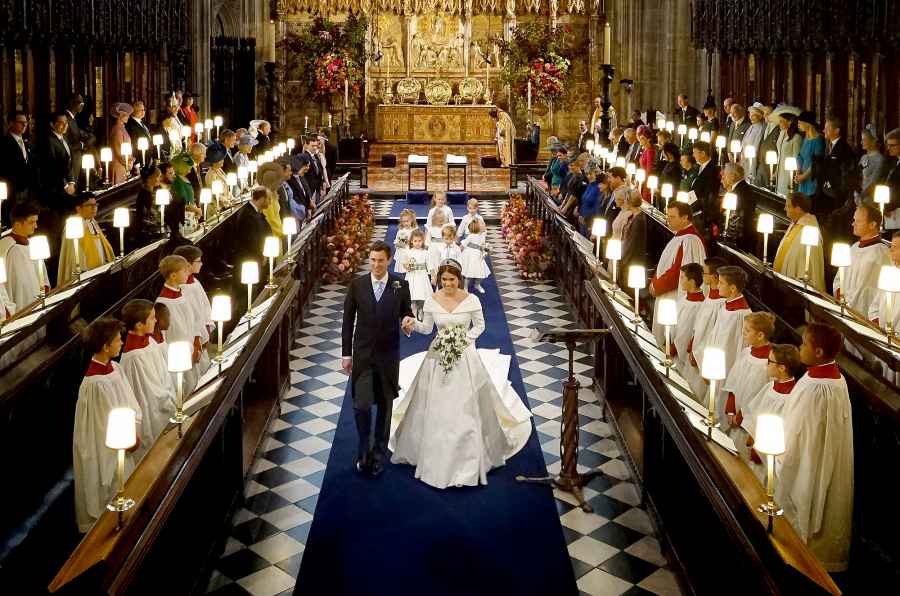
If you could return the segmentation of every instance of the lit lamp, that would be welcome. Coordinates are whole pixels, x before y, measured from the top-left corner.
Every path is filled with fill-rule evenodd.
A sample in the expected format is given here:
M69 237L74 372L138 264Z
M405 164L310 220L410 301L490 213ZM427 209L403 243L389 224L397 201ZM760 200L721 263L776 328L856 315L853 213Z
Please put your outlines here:
M720 135L716 137L715 144L716 148L718 152L718 161L721 165L722 161L722 152L726 146L727 140L724 135Z
M893 323L893 302L894 294L900 291L900 269L892 265L883 265L880 270L878 282L878 289L885 293L885 328L889 344L891 343L894 334Z
M176 373L176 392L177 398L176 405L176 409L173 415L170 419L171 423L179 425L179 438L181 435L181 424L187 419L187 415L183 412L184 390L184 372L191 370L193 366L193 360L192 356L193 348L189 342L185 341L176 341L169 344L167 361L168 371Z
M237 177L240 184L241 188L245 188L248 180L249 174L247 166L242 165L237 167Z
M585 146L587 152L592 152L595 145L594 139L590 139L586 141Z
M7 275L5 264L5 259L2 257L0 257L0 284L6 284L8 280ZM4 319L0 317L0 330L2 330L3 322L4 324Z
M265 238L263 250L263 256L269 259L269 278L268 282L265 286L266 289L275 289L277 286L274 281L274 259L280 255L280 242L278 238L274 236L269 236Z
M659 184L659 178L655 175L650 175L647 179L647 188L651 190L651 195L650 200L652 205L654 199L656 190Z
M185 145L186 145L188 140L192 134L192 130L190 126L184 125L181 129L181 135Z
M688 137L689 139L692 143L698 140L699 132L697 128L692 127L688 131Z
M723 198L723 208L726 213L724 236L728 233L731 212L737 209L737 194L732 192L726 192Z
M207 188L202 188L200 192L199 201L202 206L203 214L203 223L204 231L206 228L207 216L207 212L208 206L212 201L212 193L211 189Z
M221 368L223 357L223 342L224 322L228 321L232 318L231 305L231 297L227 294L223 295L216 295L212 297L211 306L211 320L217 324L218 340L216 361L218 361L221 374Z
M702 131L699 136L700 140L707 143L711 142L711 133L708 131Z
M152 144L155 146L157 155L157 160L161 160L161 147L164 143L162 134L156 134L152 136Z
M640 323L639 309L639 291L646 287L646 275L645 268L640 265L633 265L629 267L628 274L627 285L634 290L634 322L636 326Z
M614 286L617 285L617 262L622 258L622 244L620 239L616 238L611 238L606 242L605 255L610 264L611 281Z
M72 241L74 252L74 257L75 265L74 272L76 280L80 281L81 270L80 257L79 242L84 236L84 222L83 217L77 216L71 216L66 219L65 230L65 238Z
M217 205L217 219L221 211L220 204L220 198L224 191L224 185L220 179L214 179L211 184L211 192L215 197Z
M754 435L754 449L758 452L766 455L767 463L767 477L766 488L767 502L759 507L759 511L767 514L768 519L767 530L772 531L775 517L782 515L783 511L775 504L775 456L783 454L786 450L782 417L771 414L760 414L757 419L757 426Z
M725 367L725 354L722 349L714 347L706 347L703 352L703 356L701 366L701 376L709 381L709 393L708 410L706 423L708 428L707 439L712 439L712 430L715 424L716 390L716 381L725 379L726 375Z
M285 142L279 142L277 146L279 153L279 157L285 155L287 152L287 146Z
M169 190L161 188L156 190L155 197L155 204L159 207L160 213L160 232L165 235L165 222L164 217L165 207L170 204L171 196Z
M838 268L838 273L839 287L844 288L845 269L851 265L851 253L850 244L837 242L832 245L831 258L831 265ZM839 301L841 308L841 313L843 316L846 305L846 300L845 293L841 290Z
M211 131L214 125L213 119L206 119L203 124L203 128L205 128L206 132L206 137L207 141L211 141Z
M282 218L282 231L287 238L287 262L293 264L294 260L291 254L292 237L297 234L298 230L297 220L291 216Z
M296 142L294 138L291 138L287 140L286 144L289 151L293 151L296 146ZM587 142L592 143L592 140Z
M603 218L594 218L592 226L591 235L595 237L596 249L596 257L599 261L600 255L600 249L603 238L607 235L607 220Z
M198 141L202 140L203 135L204 131L204 124L199 122L194 125L194 129L193 129Z
M45 277L45 261L50 258L50 252L48 240L45 235L37 235L30 238L28 243L30 260L37 261L40 288L37 298L41 300L43 307L43 302L46 297L46 289L48 282Z
M753 162L756 157L756 147L752 145L749 145L743 148L743 154L744 158L748 161L748 167L746 173L748 177L752 177L751 173L753 170Z
M86 153L82 155L82 160L81 162L82 168L85 172L86 180L86 190L90 191L90 178L91 172L95 166L95 162L94 155L90 153ZM2 194L6 191L0 191L0 194Z
M819 229L814 226L803 226L801 232L801 243L805 248L805 256L804 283L808 283L810 279L810 266L811 248L819 243Z
M7 183L0 181L0 211L2 211L2 202L8 198L8 192ZM2 220L0 220L0 230L2 230Z
M124 159L125 163L126 176L127 178L131 168L131 158L133 154L133 150L132 146L130 142L123 142L120 146L120 153Z
M125 477L125 455L127 450L133 448L137 442L136 429L136 412L130 408L115 408L109 411L106 433L105 444L109 448L117 451L117 480L118 488L117 493L113 501L106 506L109 511L117 513L116 531L121 530L123 513L135 505L134 499L126 498L124 491Z
M635 173L634 177L638 184L638 189L639 193L642 193L643 185L645 181L647 176L646 171L642 168L638 168Z
M665 130L666 129L669 133L673 133L675 130L675 122L670 120L666 122Z
M147 164L146 156L146 152L149 148L149 142L147 137L143 136L137 139L137 149L141 152L142 156L141 160L142 166Z
M672 183L663 183L661 191L662 196L664 199L664 211L667 210L669 201L673 196L674 191Z
M119 229L120 253L119 259L124 258L124 229L130 225L130 213L128 207L119 207L114 210L113 217L113 226Z
M220 133L220 129L223 124L223 118L220 116L215 116L213 119L213 123L216 128L216 138L219 139Z
M675 299L664 298L659 301L657 313L657 322L664 326L665 334L665 350L666 358L664 363L666 367L666 373L668 377L669 369L673 364L671 356L671 327L677 324L677 303Z
M614 162L616 167L623 167L623 169L626 165L626 161L624 156L617 156Z
M733 155L733 162L738 162L742 147L741 146L741 141L736 139L731 141L730 147L730 151Z
M794 187L794 175L798 170L798 163L796 157L786 157L784 160L784 168L787 173L788 171L789 183L789 191L793 193Z
M763 263L765 267L768 267L767 259L768 243L769 234L773 233L774 227L774 219L772 214L766 213L760 213L757 225L757 232L764 234L763 249Z
M608 162L610 154L608 148L602 146L595 146L594 150L595 154L603 161L603 165L604 169L608 169Z
M237 172L230 172L226 174L226 183L229 188L229 193L233 195L234 191L237 187L238 181Z
M259 267L257 262L253 261L248 261L241 264L241 283L247 285L248 299L247 313L248 319L248 326L252 317L252 286L257 283L259 283Z
M688 191L678 191L676 195L676 201L686 203L688 203L689 198L689 194Z
M656 122L656 126L657 130L661 130L665 129L666 125L666 121L665 118L661 117L659 118L658 118Z
M251 160L248 164L247 168L250 178L250 185L252 186L255 181L255 175L258 171L258 162L255 160Z
M684 124L678 124L677 130L679 137L679 146L683 147L684 143L683 144L684 137L687 133L687 126Z
M113 158L112 151L110 147L105 147L100 149L100 160L104 163L105 169L105 181L104 183L108 185L110 181L109 174L109 165Z
M885 205L890 202L890 187L882 184L883 185L876 185L874 192L874 200L879 206L882 216L882 231L884 228L884 215Z
M633 162L629 162L625 167L626 173L629 177L629 180L632 184L634 181L634 176L636 172L637 168Z
M770 178L770 185L773 189L777 188L777 181L775 173L775 168L778 162L778 153L773 150L768 150L765 155L765 163L769 166Z

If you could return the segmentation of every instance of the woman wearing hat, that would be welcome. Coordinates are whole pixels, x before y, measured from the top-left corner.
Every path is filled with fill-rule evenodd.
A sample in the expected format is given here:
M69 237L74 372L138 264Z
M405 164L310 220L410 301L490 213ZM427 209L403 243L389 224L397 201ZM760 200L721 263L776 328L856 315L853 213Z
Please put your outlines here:
M205 187L212 188L214 180L221 181L224 191L216 200L214 200L208 209L208 218L231 205L231 192L227 182L227 176L223 168L225 158L227 149L217 141L211 144L207 150L207 161L209 168L205 177Z
M776 150L778 154L778 163L776 173L776 193L786 197L790 189L790 177L791 173L785 170L785 157L796 157L799 153L803 138L798 129L796 114L789 111L784 111L778 114L778 124L780 132L776 145Z
M859 205L863 199L874 199L874 188L887 174L887 160L881 150L881 143L873 124L869 124L861 131L861 147L865 153L859 160L859 165L861 173L861 190L856 192L856 204Z
M253 148L259 143L249 134L244 134L239 136L238 145L238 151L234 156L234 160L237 167L249 167L250 157Z
M762 104L755 103L748 108L751 124L744 136L742 140L742 154L745 148L750 146L754 147L756 157L751 160L742 155L740 161L746 173L746 177L749 182L759 185L760 181L755 177L754 172L760 160L764 161L764 155L760 155L760 146L765 135L766 127L765 117Z
M796 190L805 194L810 197L815 197L818 189L817 171L825 154L825 142L813 113L809 111L802 111L798 117L798 127L805 136L797 159L798 163L798 171L795 175L795 182L799 185ZM812 211L816 212L816 202L814 198Z
M126 164L126 158L121 155L121 147L122 143L130 143L131 140L125 126L133 112L133 108L130 104L124 103L118 103L113 106L111 114L115 121L110 134L110 140L114 157L113 161L110 166L110 177L113 185L123 182L127 179L127 174L128 168Z
M202 138L198 138L194 131L194 128L198 120L196 111L193 106L194 101L193 96L189 93L185 93L182 98L183 103L179 111L179 116L182 123L190 127L192 132L191 137L192 142L197 142L202 141Z

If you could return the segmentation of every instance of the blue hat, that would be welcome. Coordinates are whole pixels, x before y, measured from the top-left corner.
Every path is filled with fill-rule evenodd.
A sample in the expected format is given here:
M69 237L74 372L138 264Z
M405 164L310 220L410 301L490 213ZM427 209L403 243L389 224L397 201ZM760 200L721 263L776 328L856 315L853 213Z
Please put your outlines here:
M206 163L214 163L224 161L226 156L227 150L220 142L216 141L209 145L206 154Z

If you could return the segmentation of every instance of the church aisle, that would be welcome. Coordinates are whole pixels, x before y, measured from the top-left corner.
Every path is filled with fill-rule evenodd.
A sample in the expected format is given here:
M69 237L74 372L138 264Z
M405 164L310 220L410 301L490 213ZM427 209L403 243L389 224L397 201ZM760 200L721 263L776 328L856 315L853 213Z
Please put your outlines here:
M339 370L341 310L344 286L327 284L318 291L292 357L293 379L293 387L283 399L281 417L272 422L271 435L258 456L245 489L248 501L234 516L231 535L208 588L217 594L248 594L273 596L292 593L321 488L347 380ZM648 594L680 594L673 575L666 568L647 515L638 505L638 494L609 427L599 419L599 404L582 403L581 464L601 467L610 476L595 479L585 491L597 514L585 514L573 506L568 496L557 492L556 504L580 592L589 595ZM571 325L573 321L557 288L553 284L522 281L510 257L495 225L489 231L494 249L493 266L541 444L548 468L558 471L561 393L557 383L566 376L565 350L551 345L537 345L527 338L532 324ZM576 367L582 373L590 369L590 357L580 353ZM386 226L377 226L376 237L385 235ZM593 398L586 389L583 394L588 402Z

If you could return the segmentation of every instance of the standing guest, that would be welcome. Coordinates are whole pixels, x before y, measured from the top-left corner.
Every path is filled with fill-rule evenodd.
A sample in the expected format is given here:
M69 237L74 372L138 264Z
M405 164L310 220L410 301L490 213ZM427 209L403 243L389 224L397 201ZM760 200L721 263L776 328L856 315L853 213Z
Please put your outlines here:
M727 140L725 150L729 160L734 160L731 151L732 142L736 140L743 143L743 139L752 124L747 117L747 110L743 105L735 103L731 107L731 114L732 124L728 132Z
M248 167L253 149L258 143L255 139L248 134L244 134L239 137L237 151L234 156L234 159L236 166L241 166Z
M184 145L182 141L181 128L177 119L172 114L167 114L161 122L161 131L163 135L164 143L161 149L166 159L170 158L184 149Z
M266 188L261 186L257 186L252 189L249 205L238 211L235 229L241 230L241 234L235 238L234 243L233 264L235 273L233 277L235 289L234 296L246 296L246 289L241 286L239 273L242 263L246 261L255 261L262 266L263 262L262 252L266 236L272 235L272 231L263 213L270 203L272 196ZM246 309L246 301L242 305ZM236 312L240 312L239 308Z
M34 175L31 151L23 136L28 126L28 119L24 112L15 109L6 117L7 131L0 139L0 181L5 182L7 186L8 198L2 204L2 210L0 220L4 224L9 224L10 220L9 215L15 204L27 202L28 194L34 182Z
M693 225L691 207L685 203L674 201L668 205L666 213L668 227L675 233L662 252L649 287L650 294L657 298L656 303L657 307L661 298L677 299L679 292L679 282L681 267L689 263L701 263L707 258L704 244ZM663 342L663 327L657 323L656 313L654 308L653 332L661 346Z
M614 234L618 233L622 241L622 254L620 272L620 281L624 283L629 266L646 263L647 241L647 228L646 217L642 210L643 199L634 188L628 192L624 193L625 197L621 212L613 222L612 227Z
M143 246L150 235L156 233L160 226L157 212L154 208L155 204L155 191L160 186L162 179L162 167L152 163L142 168L141 173L141 182L135 205L135 220L130 228L138 245ZM164 162L167 167L168 162Z
M205 177L205 188L212 188L213 181L218 180L222 183L224 191L219 197L214 198L209 210L214 213L227 209L231 203L231 192L227 180L227 175L223 168L226 159L227 151L222 143L214 142L207 148L206 157L206 161L208 165L208 170Z
M44 265L30 259L29 250L29 239L36 232L39 211L36 205L29 203L19 203L11 211L12 228L10 233L0 239L0 257L5 260L7 279L5 286L7 297L15 306L15 311L20 311L37 300L41 290L41 279L44 280L44 290L48 292L50 288L48 275ZM43 267L43 272L39 271L38 267Z
M729 240L742 250L749 253L754 253L757 243L757 234L755 228L755 219L756 203L753 191L746 179L744 168L739 164L729 163L723 168L722 179L722 184L726 191L735 194L737 198L737 210L730 215L729 227L726 231Z
M821 168L822 159L825 154L825 141L819 131L819 127L812 112L804 111L798 117L798 127L805 136L798 155L798 170L795 174L795 184L798 184L797 190L805 194L813 199L813 213L823 213L823 205L816 199L819 188L818 175Z
M188 177L194 165L193 159L184 152L175 156L171 161L171 165L175 172L175 176L170 185L171 198L173 203L181 203L184 214L193 213L193 222L198 222L201 218L202 214L202 210L199 204L199 196L194 194L192 185ZM175 223L173 220L169 227L174 227Z
M806 264L806 248L800 241L803 226L811 226L820 228L816 216L810 213L811 205L810 198L803 194L794 192L788 195L785 202L785 212L791 222L778 246L773 266L774 270L783 275L796 279L803 279L807 277ZM810 249L810 263L808 285L820 291L825 291L824 270L824 255L822 237L820 232L818 244Z
M720 257L710 257L703 263L703 282L707 289L706 298L696 318L692 337L688 340L687 353L687 361L693 367L690 375L686 376L696 396L702 397L706 388L705 380L699 374L698 358L702 358L702 354L725 299L719 293L719 281L718 270L726 266L726 262Z
M167 354L153 337L157 321L154 305L151 301L140 299L130 300L123 308L122 317L127 333L120 361L121 369L129 383L143 415L141 427L141 444L149 448L168 426L171 417L175 411L176 389L167 366Z
M787 196L791 183L790 177L792 174L785 169L785 158L790 157L796 158L799 154L803 139L799 131L796 116L790 113L785 112L778 115L779 136L775 146L778 153L778 163L776 173L776 192L783 196Z
M609 170L606 180L606 187L609 197L605 204L601 206L600 215L610 222L614 221L618 215L624 202L624 193L627 193L630 188L627 182L627 174L624 168L619 166L615 166ZM601 181L601 193L603 184Z
M636 129L628 127L624 130L623 139L627 146L624 153L620 151L619 155L624 155L626 163L633 163L637 164L641 146L638 141Z
M282 205L279 199L278 192L285 180L285 168L283 163L273 162L269 162L260 167L257 178L259 184L271 192L271 199L262 212L271 230L269 235L274 235L280 238L283 232L281 215L282 211Z
M93 136L87 130L82 130L78 122L77 118L84 108L84 100L81 94L72 95L65 112L68 121L68 125L65 137L72 154L72 175L77 184L80 179L82 166L82 156L87 149L93 144L94 140Z
M768 312L756 312L745 315L743 322L742 333L744 346L722 385L722 393L725 399L725 411L727 423L724 427L729 430L733 438L738 435L746 442L746 433L741 433L740 429L743 418L743 410L748 402L757 395L766 384L768 379L768 366L771 347L769 340L774 332L775 315ZM736 445L741 442L736 440Z
M610 134L611 147L613 147L615 153L619 156L625 157L626 154L630 146L630 144L624 135L624 127L615 127Z
M594 133L598 124L601 124L601 118L603 110L602 105L602 99L599 97L594 97L594 110L592 113L589 130L590 130L592 134ZM595 139L595 142L598 142L598 139Z
M156 301L166 305L170 316L169 328L164 333L165 341L169 344L180 341L186 342L192 346L192 369L184 373L184 395L191 395L199 379L209 366L208 355L205 359L201 340L203 321L198 320L194 307L184 294L181 285L186 284L193 266L183 257L175 254L164 257L159 264L159 270L164 280L164 284Z
M634 110L631 114L629 126L636 130L640 127L645 125L640 110Z
M852 523L854 474L852 413L847 384L835 361L843 342L841 335L833 328L813 322L805 330L800 348L801 361L808 367L806 374L797 382L783 409L785 452L775 460L779 480L776 491L776 500L784 509L784 515L828 572L846 571L848 565Z
M319 132L318 141L318 148L319 152L323 157L325 165L325 172L329 181L329 186L335 178L335 169L338 158L338 148L336 144L331 142L327 133L323 130Z
M90 192L83 192L78 194L74 200L76 215L82 218L83 224L83 237L78 240L79 248L78 252L80 271L85 272L111 262L115 259L115 253L96 219L98 207L96 195ZM75 254L72 240L62 238L57 277L57 286L62 287L72 282L75 278Z
M741 156L739 162L742 165L750 184L761 185L755 174L755 169L759 164L760 161L765 162L764 156L760 151L760 146L764 138L766 127L765 117L762 104L757 103L751 106L748 111L751 124L744 136L742 140L741 149ZM756 154L752 161L744 156L744 152L747 147L753 147ZM730 151L730 147L725 149Z
M235 132L229 129L224 129L219 136L219 141L225 149L225 156L222 168L225 173L237 173L237 165L234 156L235 148L237 144L237 137Z
M823 212L830 213L843 205L851 196L851 189L854 183L854 170L858 161L857 155L843 136L843 122L838 118L832 117L826 119L823 131L826 145L821 171L822 194L824 202L822 206ZM846 224L845 220L840 222L842 226Z
M571 215L574 209L579 205L588 183L585 172L590 160L587 153L583 153L576 159L569 164L568 171L560 187L560 195L556 198L560 201L559 211L567 217Z
M695 126L698 112L695 108L690 105L686 94L679 94L676 99L675 121L676 125L681 124L687 125L689 127Z
M581 154L586 151L587 151L586 144L589 139L593 141L593 137L589 133L588 127L586 122L583 120L579 122L579 134L576 145L577 147L577 153Z
M667 142L662 146L661 153L661 159L657 166L657 174L659 178L659 187L657 190L657 196L661 196L662 185L665 183L671 184L673 189L679 189L682 175L681 153L677 145L671 142Z
M888 229L895 229L900 228L900 221L898 221L899 212L895 210L900 206L900 128L896 128L887 133L885 141L888 156L885 168L887 171L886 175L883 179L882 183L888 185L890 189L890 202L885 205L885 217Z
M595 164L587 168L586 175L588 183L578 204L578 215L579 229L582 235L590 238L593 219L598 213L599 189L598 177L600 173L600 168Z
M849 308L864 316L868 314L873 302L878 299L878 282L881 266L891 264L889 249L881 242L880 231L882 221L880 210L869 203L863 203L854 213L852 225L852 234L860 239L851 246L851 265L845 271L842 286L840 274L836 276L833 285L835 298L838 299L843 295Z
M638 160L638 167L644 170L648 176L652 173L656 160L656 150L653 141L653 134L651 129L647 126L641 126L638 130L637 138L640 145L640 154ZM650 189L644 185L642 192L644 201L650 203Z
M695 195L703 214L703 218L705 222L704 231L708 237L713 237L713 227L718 226L721 218L721 205L719 198L720 175L718 166L712 163L712 150L709 143L703 141L699 141L693 144L693 156L699 167L698 173L692 184L690 189Z
M753 161L755 184L760 186L769 187L772 183L770 172L770 167L766 162L766 157L769 151L777 151L777 143L780 136L779 120L778 116L774 114L771 106L766 105L762 108L765 115L765 131L758 149L757 159Z
M281 218L289 216L292 212L291 205L295 200L293 188L289 182L293 177L293 171L291 163L291 158L288 156L282 156L275 162L282 167L282 179L281 184L274 190L279 203L279 214Z
M292 191L293 198L290 204L290 209L297 221L299 226L311 214L314 208L314 204L312 201L312 194L304 178L310 166L308 157L306 155L299 154L291 156L291 169L292 175L287 181Z
M559 193L559 188L562 181L565 177L568 171L568 148L564 145L560 145L556 148L557 160L551 166L550 171L551 175L550 190L550 195L556 197Z
M717 116L716 106L713 104L706 104L703 109L703 114L705 115L706 123L700 127L700 132L710 132L711 139L717 135L719 128L719 120Z
M863 154L860 158L858 163L861 174L861 180L860 189L855 192L855 205L859 206L864 199L874 200L874 187L882 181L888 172L887 160L881 150L881 142L873 124L869 124L863 130L860 135ZM886 227L889 222L885 221Z
M333 166L329 166L329 163L325 153L327 139L328 138L321 134L316 138L315 149L315 154L321 167L321 171L323 176L323 185L321 193L323 197L330 190L331 184L331 173Z
M136 418L136 437L142 437L142 412L129 382L117 363L112 360L121 353L124 324L114 318L99 318L89 325L82 336L86 350L93 355L79 389L75 414L73 440L73 464L76 519L79 532L86 533L107 509L107 505L113 500L118 488L116 481L117 452L107 447L105 442L109 412L116 408L128 408L134 411ZM139 439L135 446L125 454L125 478L130 475L140 457L151 446L141 444Z
M152 134L144 121L146 114L146 108L143 101L136 101L132 104L133 110L130 118L126 124L126 129L132 140L134 151L134 156L137 161L142 159L141 153L137 148L139 139L146 138L149 148L147 152L147 161L152 161L155 151L152 142Z
M311 136L305 136L303 139L303 153L309 159L310 167L305 177L307 184L312 192L314 197L317 199L322 196L320 190L323 185L324 178L320 163L315 154L315 139Z
M121 154L121 147L122 143L131 143L131 139L126 129L126 124L133 112L133 107L126 103L118 103L113 106L111 115L115 122L110 132L110 143L112 147L113 155L113 159L110 169L111 184L115 185L124 182L127 178L130 167L133 163L126 163L126 157ZM133 148L132 156L136 148Z
M672 187L675 189L685 191L690 191L699 172L699 167L692 153L687 152L680 155L679 159L680 177L679 182Z
M186 177L192 188L193 192L195 198L199 199L200 192L204 186L205 182L205 172L202 168L206 158L206 146L202 143L194 143L190 148L190 156L192 161L191 168Z
M704 347L715 347L723 350L725 354L726 373L730 372L738 355L743 347L743 337L742 333L744 317L751 312L749 305L743 295L743 291L748 281L748 274L742 268L734 266L726 266L718 269L719 285L719 292L725 300L717 315L715 324L708 337ZM724 407L718 408L717 415L721 421L724 412Z
M557 149L560 145L558 138L552 135L548 140L548 144L547 148L550 153L550 159L542 177L548 192L551 186L551 181L552 177L551 170L558 159Z
M51 128L46 140L39 163L40 177L44 185L44 199L48 208L54 212L65 212L69 207L69 197L74 196L76 188L71 166L71 151L65 138L68 125L66 113L59 112L52 115L50 119Z
M178 112L179 119L183 127L184 126L189 126L191 130L191 142L194 143L202 141L202 138L198 138L195 131L195 126L198 121L197 113L194 108L194 97L189 93L184 93L182 97L182 104Z
M265 120L252 120L250 123L250 134L257 140L258 144L255 150L255 155L260 155L266 152L270 147L272 143L270 138L271 126L269 122ZM254 130L256 133L254 136Z
M734 120L732 117L732 108L734 104L734 99L730 96L723 98L723 109L725 116L723 123L723 127L719 130L728 137L731 133L731 130L734 124Z
M679 282L679 286L682 295L677 299L677 323L671 337L672 345L672 356L676 368L690 385L699 376L694 367L690 364L689 359L690 354L688 348L694 333L694 328L698 317L702 311L705 299L702 289L703 281L703 266L698 263L690 263L682 266Z

